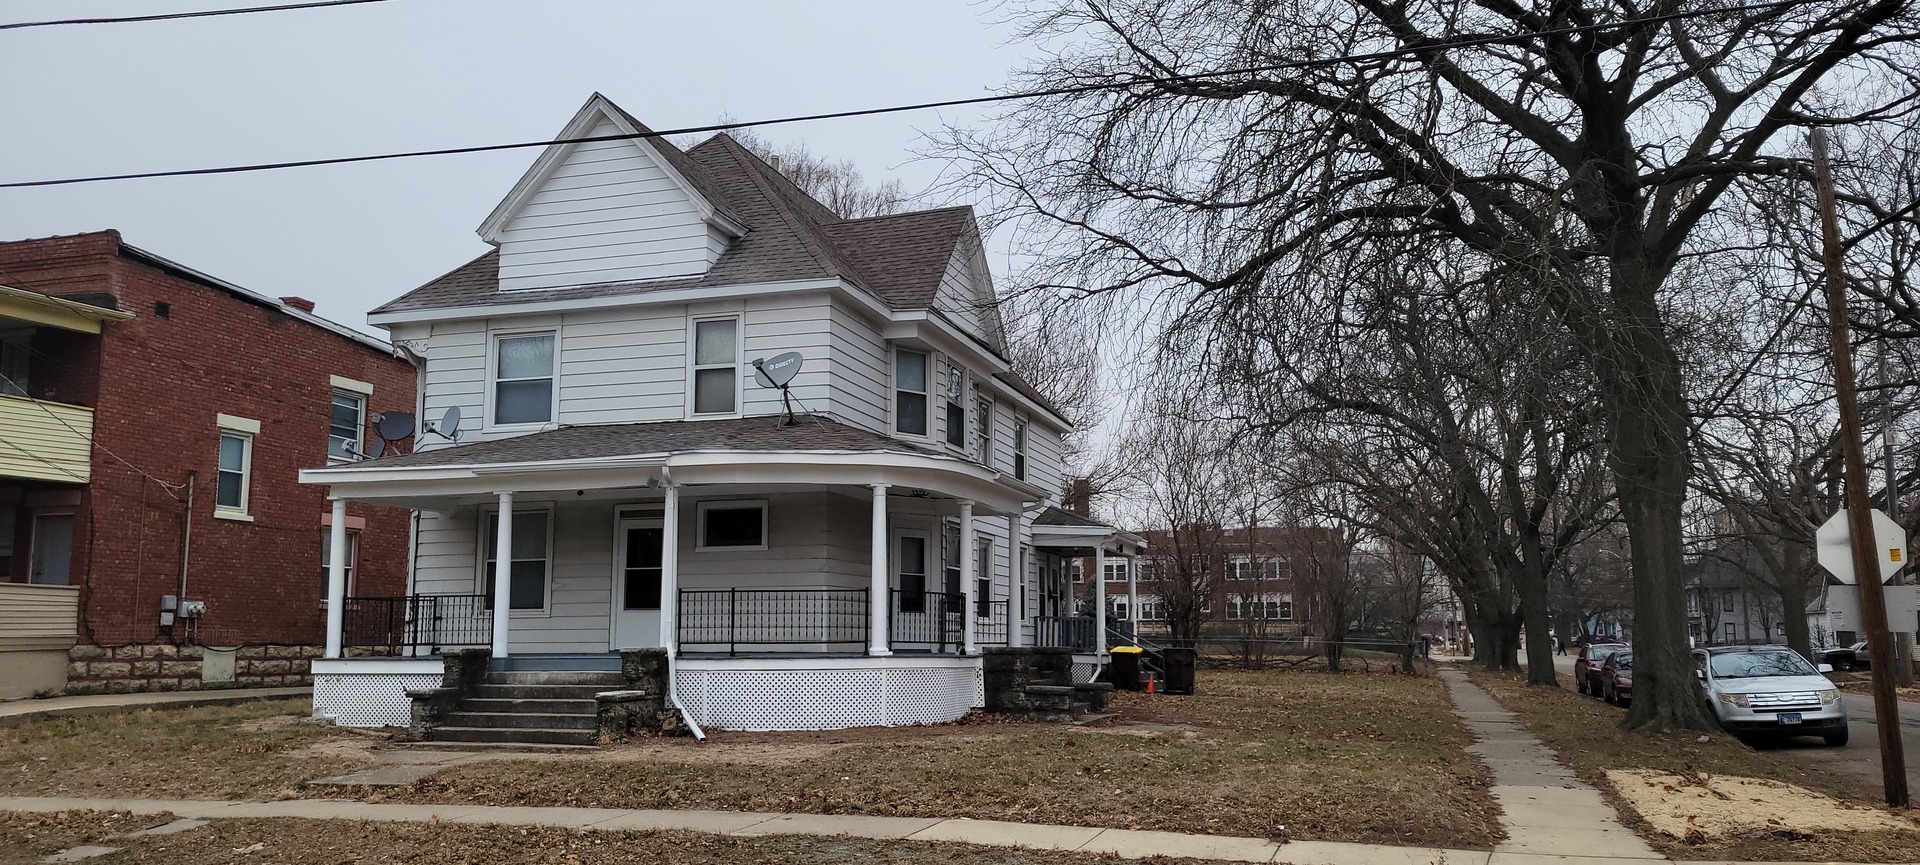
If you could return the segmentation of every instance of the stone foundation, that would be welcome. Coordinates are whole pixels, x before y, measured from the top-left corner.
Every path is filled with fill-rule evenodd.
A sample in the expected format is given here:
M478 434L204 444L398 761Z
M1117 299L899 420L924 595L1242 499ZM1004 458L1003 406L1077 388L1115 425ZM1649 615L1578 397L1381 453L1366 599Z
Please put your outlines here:
M1069 721L1086 712L1100 712L1106 709L1112 688L1108 683L1075 684L1072 679L1073 654L1071 649L990 647L983 650L984 707L986 711L1013 715L1037 721Z
M628 686L628 690L604 692L597 696L597 726L603 742L624 741L637 734L660 734L670 714L677 721L677 714L666 708L667 668L665 648L622 649L621 673Z
M323 654L320 646L245 646L228 649L163 643L114 647L76 646L69 650L64 694L87 694L294 686L312 685L311 661Z

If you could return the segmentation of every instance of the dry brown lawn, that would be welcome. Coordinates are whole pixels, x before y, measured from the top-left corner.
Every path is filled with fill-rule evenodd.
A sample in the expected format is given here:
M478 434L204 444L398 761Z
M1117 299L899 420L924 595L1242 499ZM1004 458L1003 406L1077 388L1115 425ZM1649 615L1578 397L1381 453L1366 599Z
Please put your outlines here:
M1486 771L1463 750L1471 740L1453 715L1439 680L1391 675L1206 671L1198 697L1121 694L1113 702L1117 717L1089 727L998 723L808 734L717 734L705 745L682 739L655 740L588 759L550 758L471 764L449 768L406 791L365 790L362 796L410 801L635 808L693 808L989 819L1249 836L1485 849L1501 838Z
M673 832L591 832L565 829L297 820L220 820L180 834L141 838L122 838L127 832L165 823L171 818L85 812L26 815L0 813L0 865L24 865L79 843L122 848L99 862L150 865L322 865L392 863L411 865L477 865L483 863L555 863L559 865L638 865L643 862L694 865L1008 865L1105 865L1138 861L1103 855L913 842L788 836L746 838ZM1192 860L1154 859L1154 863L1200 865Z
M1758 751L1722 733L1677 735L1630 732L1621 728L1622 710L1577 694L1570 685L1556 690L1528 687L1521 677L1472 669L1469 676L1516 716L1583 780L1604 791L1625 820L1662 852L1676 859L1701 860L1905 862L1920 861L1920 832L1762 829L1737 837L1684 839L1660 832L1631 809L1607 775L1608 770L1653 770L1693 779L1691 787L1718 777L1763 779L1790 784L1833 797L1849 807L1875 808L1880 800L1878 791L1853 778L1820 769L1780 751Z

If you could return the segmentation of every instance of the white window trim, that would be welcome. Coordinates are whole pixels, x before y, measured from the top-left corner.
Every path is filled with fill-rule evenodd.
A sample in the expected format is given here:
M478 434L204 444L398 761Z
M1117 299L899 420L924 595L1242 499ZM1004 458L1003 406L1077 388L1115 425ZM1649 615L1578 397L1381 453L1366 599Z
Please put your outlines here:
M744 315L736 311L688 316L686 335L686 366L684 412L686 418L716 419L737 418L744 415L744 382L747 377L744 373ZM695 372L702 368L721 369L721 364L696 365L695 361L697 349L697 331L699 322L730 320L734 322L735 353L732 365L735 385L732 411L698 413L695 409Z
M215 416L220 438L216 439L214 518L244 522L252 522L255 518L250 514L252 469L252 460L257 437L261 429L261 423L257 420L220 413ZM218 441L229 436L240 438L244 443L241 472L240 502L237 507L221 506L218 499L218 478L220 473Z
M532 502L524 504L516 503L513 508L516 519L523 513L542 512L546 513L546 533L544 594L542 606L537 609L509 609L509 615L516 617L547 618L551 616L555 576L554 560L555 508L552 502ZM486 563L498 550L489 545L487 528L499 511L497 504L484 506L478 509L478 523L476 529L478 551L475 560L475 594L487 594Z
M974 422L979 427L975 431L974 439L978 460L981 464L989 469L995 469L995 449L996 439L994 427L997 421L996 401L984 392L976 389L974 410L975 416Z
M370 387L366 393L336 387L329 392L328 461L331 466L353 462L353 456L337 457L331 454L331 442L333 435L331 412L333 398L343 395L357 399L360 405L359 417L351 445L352 453L366 454L365 434L370 410Z
M330 375L329 380L330 387L335 390L350 392L365 397L371 397L374 391L373 384L338 375Z
M927 350L895 343L889 346L890 351L888 361L890 391L888 403L892 431L893 435L922 440L931 440L933 436L932 410L933 406L932 392L934 373L934 353ZM904 432L900 428L900 393L904 390L899 379L899 356L903 351L918 354L925 358L925 368L926 380L922 383L923 391L908 391L921 394L925 397L924 422L925 433Z
M360 550L360 536L364 530L349 527L347 531L349 554L346 564L347 588L345 593L346 597L354 597L357 586L357 578L359 574L358 557ZM330 525L322 525L322 574L330 574L331 561L330 556L331 530ZM319 601L320 608L325 609L330 599L323 594Z
M1030 454L1031 427L1028 418L1016 412L1014 419L1013 448L1013 461L1009 468L1016 480L1026 480L1032 469Z
M696 541L695 552L763 551L769 549L770 532L769 521L769 505L766 499L719 499L696 502ZM712 508L739 509L757 505L761 518L761 543L757 545L741 546L709 546L705 544L706 535L707 513Z
M948 451L965 455L971 446L973 438L973 430L969 429L972 413L968 408L968 397L972 391L969 371L951 358L942 358L949 374L942 377L940 391L941 414L947 425L942 431L940 440ZM957 445L952 441L950 429L953 418L946 409L951 406L959 407L960 441ZM960 395L956 398L952 397L946 383L956 370L960 376Z
M484 380L484 416L483 432L536 430L557 422L559 415L560 391L559 371L561 354L560 332L558 327L545 327L508 330L489 331ZM551 383L549 417L547 421L504 424L495 422L498 378L499 344L504 339L543 336L550 336L553 341L553 364L550 377Z

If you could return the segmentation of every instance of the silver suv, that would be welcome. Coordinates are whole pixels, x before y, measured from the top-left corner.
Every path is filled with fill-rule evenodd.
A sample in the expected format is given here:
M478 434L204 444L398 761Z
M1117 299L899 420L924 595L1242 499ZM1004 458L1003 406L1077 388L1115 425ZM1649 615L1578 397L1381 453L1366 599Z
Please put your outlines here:
M1819 736L1829 745L1842 746L1848 741L1847 715L1839 692L1822 674L1832 669L1823 663L1818 669L1786 646L1728 646L1694 650L1693 655L1706 700L1724 730L1744 740L1764 737Z

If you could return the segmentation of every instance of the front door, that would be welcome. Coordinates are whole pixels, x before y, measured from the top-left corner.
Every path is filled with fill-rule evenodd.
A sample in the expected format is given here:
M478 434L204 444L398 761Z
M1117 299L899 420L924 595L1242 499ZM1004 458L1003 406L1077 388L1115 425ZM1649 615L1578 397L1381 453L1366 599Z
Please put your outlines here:
M663 523L658 520L620 521L617 532L611 649L658 647L665 645L661 631L663 543Z
M32 551L30 583L47 585L69 585L73 538L73 514L39 514L33 520L31 543Z

